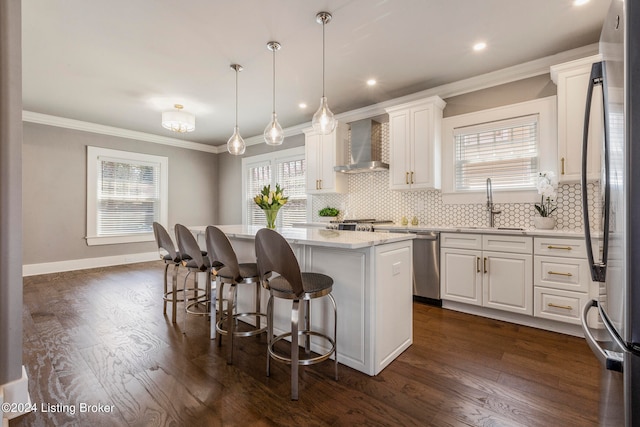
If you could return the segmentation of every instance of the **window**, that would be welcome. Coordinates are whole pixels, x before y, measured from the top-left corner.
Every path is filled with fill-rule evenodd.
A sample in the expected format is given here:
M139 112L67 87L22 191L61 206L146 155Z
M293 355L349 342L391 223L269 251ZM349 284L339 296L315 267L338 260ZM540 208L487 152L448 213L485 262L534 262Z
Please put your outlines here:
M455 191L484 190L486 183L486 179L491 176L493 188L514 189L530 189L535 187L538 170L538 115L524 117L499 121L485 124L454 129L455 153Z
M556 96L549 97L445 118L443 122L442 141L442 196L445 204L473 203L486 203L486 180L491 177L495 203L531 203L537 201L536 180L538 172L542 170L557 171L557 139Z
M168 159L164 157L93 147L87 147L87 245L98 245L150 241L154 240L152 225L154 221L166 224L168 217Z
M244 222L249 225L264 225L266 220L263 211L254 203L253 199L262 189L266 184L273 187L277 184L284 189L284 193L288 198L288 202L280 209L277 220L277 226L290 226L294 223L306 221L307 213L307 201L305 189L305 175L306 165L304 157L304 147L300 147L257 156L242 158L243 178L243 192L245 200L243 211Z

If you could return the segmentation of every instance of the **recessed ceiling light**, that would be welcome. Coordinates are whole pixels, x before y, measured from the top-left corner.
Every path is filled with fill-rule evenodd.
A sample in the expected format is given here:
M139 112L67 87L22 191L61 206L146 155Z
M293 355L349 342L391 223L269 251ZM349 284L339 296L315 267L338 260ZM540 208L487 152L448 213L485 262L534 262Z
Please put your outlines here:
M375 83L377 83L375 79L368 79L370 80L366 80L368 81L366 82L368 86L373 86L377 84Z
M576 6L581 6L589 2L591 0L574 0L573 5Z
M307 104L305 103L299 103L298 105L300 109L304 109L307 108Z
M484 42L479 42L475 44L474 44L473 48L475 51L479 51L484 50L487 46L488 45Z

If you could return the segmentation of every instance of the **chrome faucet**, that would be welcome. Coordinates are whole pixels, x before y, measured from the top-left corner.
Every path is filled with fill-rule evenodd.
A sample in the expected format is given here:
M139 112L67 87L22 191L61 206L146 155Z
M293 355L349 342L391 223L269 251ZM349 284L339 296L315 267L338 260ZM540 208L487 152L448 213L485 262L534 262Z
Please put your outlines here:
M502 212L494 210L494 206L492 194L492 185L491 178L487 178L486 182L487 202L487 206L489 221L489 225L492 229L494 226L495 220L494 216Z

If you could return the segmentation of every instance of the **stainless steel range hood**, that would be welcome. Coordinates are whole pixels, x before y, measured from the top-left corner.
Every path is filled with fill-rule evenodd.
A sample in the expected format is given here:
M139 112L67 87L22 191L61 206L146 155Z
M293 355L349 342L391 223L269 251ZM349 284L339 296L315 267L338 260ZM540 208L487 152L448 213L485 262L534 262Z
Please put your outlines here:
M347 173L357 173L388 170L390 165L381 161L381 146L382 142L381 131L381 123L370 119L356 121L351 123L351 164L335 166L334 170L338 172Z

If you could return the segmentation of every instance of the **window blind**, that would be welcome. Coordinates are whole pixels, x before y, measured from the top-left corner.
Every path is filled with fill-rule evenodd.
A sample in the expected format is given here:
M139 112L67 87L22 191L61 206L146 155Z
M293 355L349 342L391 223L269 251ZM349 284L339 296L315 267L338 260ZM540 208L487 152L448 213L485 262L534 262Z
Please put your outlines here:
M460 191L471 191L485 189L486 179L491 177L493 188L512 189L535 188L538 171L538 114L454 129L455 157L455 190Z
M306 213L307 201L305 189L305 179L306 165L303 154L279 158L275 157L261 161L251 162L245 166L246 181L247 225L264 225L266 221L265 214L255 203L253 199L262 189L266 185L270 185L273 189L277 183L284 191L284 195L289 198L287 202L280 210L277 217L277 226L291 226L294 222L306 222Z
M109 236L153 232L152 223L160 219L160 204L161 200L160 181L160 165L151 163L125 161L102 157L98 157L97 196L97 236Z

